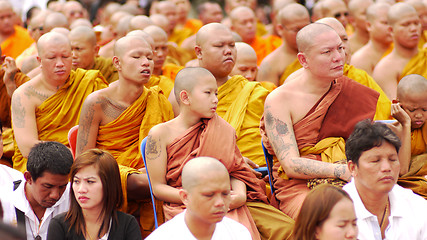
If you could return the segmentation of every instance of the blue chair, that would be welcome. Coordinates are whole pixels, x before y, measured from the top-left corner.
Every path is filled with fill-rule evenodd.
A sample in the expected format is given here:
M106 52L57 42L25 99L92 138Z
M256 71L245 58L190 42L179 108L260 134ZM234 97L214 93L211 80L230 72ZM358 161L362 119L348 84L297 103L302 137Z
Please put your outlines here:
M261 167L257 168L254 168L254 170L261 173L263 178L265 176L268 174L268 168L266 167Z
M153 192L150 178L149 173L146 162L145 153L146 144L147 140L147 137L145 137L141 143L140 148L140 149L144 163L146 170L147 175L149 184L150 195L151 197L154 214L155 227L157 230L158 226L157 213L156 209L155 198Z
M264 154L266 162L268 174L269 176L269 182L272 196L274 195L274 191L275 191L273 184L273 177L272 173L273 169L273 156L270 154L269 154L262 141L261 141Z

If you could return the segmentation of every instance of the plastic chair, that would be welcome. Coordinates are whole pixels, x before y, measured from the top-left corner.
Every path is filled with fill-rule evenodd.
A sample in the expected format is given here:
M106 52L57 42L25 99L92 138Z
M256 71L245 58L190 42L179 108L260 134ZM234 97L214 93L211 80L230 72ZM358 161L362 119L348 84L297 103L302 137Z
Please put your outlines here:
M269 182L272 196L274 195L274 191L275 191L273 184L273 177L272 173L273 169L273 156L270 154L269 154L262 141L261 141L264 154L266 162L268 174L269 176Z
M70 148L72 152L73 158L75 158L76 146L77 135L78 131L79 125L76 125L69 130L68 135L68 140Z
M145 137L141 143L140 148L141 153L145 167L149 185L150 195L151 197L154 214L154 218L155 226L156 230L158 228L157 211L156 212L155 198L153 192L150 178L148 168L146 163L145 152L147 137Z

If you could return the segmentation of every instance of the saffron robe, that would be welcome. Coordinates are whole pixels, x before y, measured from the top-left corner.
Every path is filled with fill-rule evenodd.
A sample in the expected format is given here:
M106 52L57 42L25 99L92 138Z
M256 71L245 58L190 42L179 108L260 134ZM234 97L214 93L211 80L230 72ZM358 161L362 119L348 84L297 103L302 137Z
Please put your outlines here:
M9 56L15 59L26 49L32 44L34 43L34 41L31 37L26 29L20 26L14 26L14 28L15 32L5 40L1 43L2 54L8 56Z
M403 187L411 189L415 193L427 199L427 180L425 176L427 175L427 156L426 152L427 138L427 126L425 123L421 128L412 130L411 135L411 154L412 156L408 173L405 174L399 178L397 183Z
M240 75L235 75L228 80L228 81L218 88L218 102L217 111L218 115L228 122L236 131L237 137L237 144L243 156L248 158L260 166L265 166L265 160L261 144L261 136L259 130L259 123L264 110L264 101L269 92L257 82L249 82L247 79Z
M119 76L118 77L118 72L116 68L113 64L112 62L112 58L105 58L100 56L95 58L95 63L93 69L95 70L99 70L107 82L110 83L114 81L118 80Z
M166 97L167 98L168 98L174 86L174 81L172 81L169 77L162 75L151 75L151 76L147 84L145 84L146 89L147 88L150 88L154 86L159 86L163 92Z
M178 61L180 66L185 66L186 63L194 58L193 55L195 55L194 51L191 53L184 49L178 46L176 46L170 43L168 43L168 56L177 61Z
M272 34L262 38L267 42L266 49L268 50L266 51L271 53L272 52L276 49L281 45L283 41L279 36Z
M187 20L183 28L190 29L192 32L192 34L196 34L197 32L203 25L202 21L198 19L187 19Z
M387 120L392 119L391 114L391 102L381 88L370 75L366 73L366 71L357 68L351 65L345 64L344 67L344 75L353 80L376 91L380 94L378 100L377 105L377 109L373 120Z
M175 64L169 63L165 64L164 64L162 68L162 75L167 77L173 81L174 82L176 76L179 71L184 68L183 66L179 66Z
M405 76L411 74L417 74L421 75L425 78L427 78L427 67L426 69L427 63L427 49L419 49L418 54L411 58L411 59L405 66L399 79L399 81Z
M257 65L259 66L264 58L271 52L268 52L267 45L267 41L264 39L258 36L255 36L254 40L250 43L247 43L255 50L257 57Z
M254 175L243 159L241 154L236 144L236 138L235 131L230 125L217 115L209 119L205 119L190 128L183 134L167 146L167 152L168 158L167 162L166 179L168 185L177 188L182 188L181 172L185 164L192 159L201 156L207 156L216 158L224 164L231 176L245 183L247 188L247 196L248 206L244 205L236 209L232 210L226 215L245 225L252 234L253 239L259 239L259 234L248 208L250 206L254 208L254 213L259 209L265 213L275 213L272 206L268 205L268 201L265 192L265 183ZM164 212L167 220L184 210L185 205L172 203L164 203ZM293 221L283 214L280 227L288 229L287 235L283 233L278 239L284 239L289 236L293 226ZM264 226L269 221L264 218Z
M194 34L192 29L186 28L179 28L181 29L175 28L171 35L169 36L168 41L176 43L179 47L183 41Z
M312 108L305 117L293 125L295 137L301 157L322 161L321 153L313 154L320 146L316 144L325 139L330 144L336 144L331 146L340 148L342 141L336 139L342 138L344 141L348 138L357 122L366 119L373 119L378 99L379 93L344 76L333 81L330 89ZM309 190L306 179L285 179L279 176L279 172L280 164L274 155L275 161L273 170L275 193L276 197L279 202L279 209L291 217L295 219L304 200ZM264 145L268 150L270 154L275 155L266 134L264 122L262 119L260 128L263 139ZM329 162L334 162L342 159L343 154L335 154L339 159L329 159ZM321 147L326 151L335 151L326 147Z
M298 58L295 58L295 59L291 64L287 66L285 70L281 76L279 82L280 85L278 86L281 86L289 76L290 75L294 72L301 68L302 68L302 66L299 61Z
M124 204L120 210L130 213L135 212L139 204L140 212L140 223L142 234L147 235L154 230L154 214L150 199L145 200L137 203L127 201L127 178L129 174L140 172L137 170L144 167L142 156L139 150L140 143L148 134L149 130L155 125L169 120L173 118L173 114L171 106L159 87L153 87L149 89L145 88L140 97L121 114L118 118L111 122L99 127L98 136L96 142L96 147L110 152L114 157L119 165L120 169L121 180L124 197ZM160 222L163 222L162 212L157 212ZM158 209L161 210L161 205L158 204Z
M68 132L73 126L77 125L80 117L80 112L84 101L89 94L97 90L107 87L107 83L98 70L88 70L78 69L75 71L71 71L70 75L67 81L55 94L51 96L35 109L35 113L38 135L38 140L49 141L56 141L68 146ZM22 172L26 172L26 167L27 159L23 157L15 140L15 152L13 158L13 168Z

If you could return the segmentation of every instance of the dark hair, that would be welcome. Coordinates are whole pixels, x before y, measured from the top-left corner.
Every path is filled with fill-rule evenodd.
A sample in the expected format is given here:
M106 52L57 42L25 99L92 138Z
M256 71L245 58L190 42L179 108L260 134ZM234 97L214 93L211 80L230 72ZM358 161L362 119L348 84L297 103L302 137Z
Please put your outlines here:
M109 228L110 218L117 222L117 217L116 210L122 206L123 202L123 195L120 174L118 164L112 155L106 151L98 149L90 149L78 156L71 168L71 179L70 202L70 207L66 215L66 219L70 222L69 232L73 226L77 234L82 234L87 231L82 210L75 197L75 194L73 190L73 178L83 168L94 165L97 170L98 175L102 183L103 189L102 191L103 195L103 207L99 219L103 219L98 235L99 239L101 233Z
M49 141L47 142L42 142L37 144L32 147L28 156L27 165L27 170L31 173L31 177L35 182L46 171L52 174L67 175L69 174L71 167L73 163L73 157L71 151L64 145L58 142Z
M352 201L348 193L343 190L342 189L329 184L321 184L312 189L307 195L303 203L300 211L297 217L295 222L293 236L295 240L315 240L316 228L321 227L324 221L328 219L329 215L333 208L341 199L346 198Z
M360 157L363 152L382 145L384 141L388 142L394 146L398 153L401 145L400 139L398 137L394 132L383 123L379 122L372 122L368 120L363 120L356 124L354 130L346 142L345 150L347 161L353 161L358 167L358 162Z

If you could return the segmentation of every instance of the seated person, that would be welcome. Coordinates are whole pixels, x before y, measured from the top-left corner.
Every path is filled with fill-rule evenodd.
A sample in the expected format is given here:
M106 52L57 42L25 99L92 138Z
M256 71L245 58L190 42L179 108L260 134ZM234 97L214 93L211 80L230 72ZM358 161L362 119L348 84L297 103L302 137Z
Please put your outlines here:
M70 194L70 207L68 211L57 216L52 219L49 225L47 240L76 239L103 239L116 240L120 239L135 240L142 239L138 224L134 217L125 213L118 211L123 202L123 197L119 169L117 164L113 156L105 151L97 149L91 149L77 157L71 168L70 177L71 181Z
M225 216L229 208L232 196L230 185L230 177L228 172L224 165L216 159L208 157L198 157L186 163L182 171L182 189L179 190L179 197L186 207L185 211L177 215L154 231L147 239L157 240L180 239L184 240L193 239L207 239L218 240L222 239L235 240L252 239L248 230L241 224Z
M78 69L75 71L71 71L72 59L71 45L67 37L59 33L52 32L44 34L39 40L37 44L38 50L38 59L42 67L42 73L38 76L25 83L16 89L12 97L12 119L15 142L15 152L13 158L13 167L21 172L25 172L26 168L26 159L31 148L36 144L42 141L56 141L68 146L68 140L67 138L69 129L78 124L78 120L83 102L88 95L94 91L106 87L107 83L99 73L99 71Z
M354 208L353 202L348 193L340 188L327 184L321 184L310 191L304 201L300 212L296 220L293 234L294 239L305 240L326 240L337 239L356 240L358 231L356 223L357 220Z
M404 187L408 188L427 199L427 181L425 177L427 174L427 157L426 153L427 137L427 127L425 123L427 116L427 81L422 75L412 74L402 78L397 87L397 100L392 105L392 112L393 116L398 121L389 125L389 126L396 134L400 139L402 143L399 153L399 157L400 167L398 184Z
M46 239L49 222L52 218L58 214L68 210L69 206L69 189L68 185L70 168L73 163L73 156L67 147L60 143L56 142L42 142L35 145L31 150L28 157L27 166L27 170L24 174L25 180L13 182L9 183L10 188L14 189L13 193L6 195L1 195L0 197L4 210L4 222L14 225L21 225L26 233L27 239Z
M353 200L357 218L357 223L359 230L358 239L362 240L373 239L427 239L427 202L421 197L413 193L411 190L402 188L396 184L399 175L400 165L398 154L401 143L397 135L383 123L371 123L368 119L357 124L353 132L346 143L346 154L349 168L354 179L348 184L344 188Z
M113 62L119 73L119 79L106 88L89 95L83 106L80 120L76 146L76 157L88 149L97 148L111 152L119 165L125 202L121 210L132 213L139 207L135 202L128 207L128 200L144 200L144 205L140 207L142 216L141 220L142 234L149 234L154 228L154 221L151 208L151 202L149 195L147 175L137 170L144 167L143 161L139 149L139 144L148 133L152 126L172 119L173 115L170 104L158 86L148 89L144 86L150 79L153 69L153 52L151 46L142 37L132 36L126 36L116 41L114 51Z
M371 89L343 76L345 56L344 44L335 30L326 24L314 23L308 25L297 33L298 58L303 67L298 75L269 94L265 102L264 117L261 122L261 129L264 145L270 153L275 155L276 160L273 173L276 198L280 201L279 208L287 215L296 218L306 195L312 187L320 182L333 182L341 186L351 178L347 165L339 161L345 159L344 150L344 143L358 121L374 117L379 94Z
M225 165L230 175L232 192L229 212L227 216L236 220L246 226L254 239L260 239L257 227L265 239L288 239L290 234L289 230L294 221L270 205L265 194L265 183L256 177L244 160L236 144L235 130L226 122L215 113L218 100L216 96L217 92L217 84L214 76L204 68L185 68L178 73L175 83L174 92L180 107L180 113L176 118L152 128L149 133L146 147L147 167L150 172L154 194L157 199L164 201L163 209L166 219L170 219L184 210L185 206L179 196L179 190L182 186L181 179L182 168L184 164L199 156L215 157ZM264 226L268 222L269 227Z

